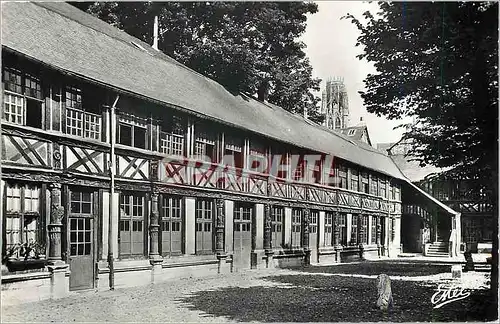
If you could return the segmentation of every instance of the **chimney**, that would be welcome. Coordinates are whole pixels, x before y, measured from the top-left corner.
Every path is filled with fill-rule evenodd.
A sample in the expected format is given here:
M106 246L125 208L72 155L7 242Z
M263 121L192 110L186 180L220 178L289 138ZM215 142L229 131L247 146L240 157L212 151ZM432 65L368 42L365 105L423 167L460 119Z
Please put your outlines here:
M154 20L153 35L153 43L152 47L156 50L158 50L158 16L155 16Z
M360 117L360 122L363 122L363 117Z
M258 90L258 100L263 102L267 102L268 95L269 85L267 80L263 80L260 84Z

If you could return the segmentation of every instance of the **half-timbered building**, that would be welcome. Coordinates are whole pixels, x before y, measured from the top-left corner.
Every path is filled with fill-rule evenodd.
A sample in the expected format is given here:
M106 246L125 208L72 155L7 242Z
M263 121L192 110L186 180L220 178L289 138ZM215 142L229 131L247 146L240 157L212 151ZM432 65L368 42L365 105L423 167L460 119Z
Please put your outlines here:
M2 224L3 262L2 291L37 281L39 294L63 295L69 290L107 288L111 259L117 287L133 281L149 282L177 276L191 276L244 269L340 261L355 257L395 256L400 250L400 222L402 189L429 197L413 187L387 155L278 107L243 94L233 94L215 82L193 71L139 40L67 4L61 3L3 3L2 8ZM295 162L280 170L273 170L272 164L257 173L250 163L276 159ZM228 155L235 162L230 166L221 168ZM317 175L325 173L337 180L332 183ZM313 163L305 157L313 154L321 157Z

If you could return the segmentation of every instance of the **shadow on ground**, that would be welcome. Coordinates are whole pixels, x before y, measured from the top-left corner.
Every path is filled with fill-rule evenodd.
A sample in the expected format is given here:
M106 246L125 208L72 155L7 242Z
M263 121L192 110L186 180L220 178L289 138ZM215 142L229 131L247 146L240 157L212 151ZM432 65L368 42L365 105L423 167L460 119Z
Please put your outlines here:
M496 307L487 301L491 298L484 291L474 291L470 297L446 305L438 309L433 309L431 298L435 291L435 287L425 286L418 282L402 281L393 281L392 286L395 305L391 312L385 313L375 307L377 290L375 279L305 274L270 276L263 279L275 283L289 284L288 286L239 288L232 287L211 291L203 291L181 300L189 308L238 321L285 322L371 322L382 321L405 322L424 321L428 322L459 321L490 321L496 319Z
M426 276L444 273L450 273L451 269L451 265L445 265L427 264L410 262L404 263L396 261L386 262L369 262L364 262L340 264L332 266L318 266L295 268L289 268L291 269L311 273L329 273L334 274L339 273L348 274L377 275L384 273L390 276L403 276L407 277Z

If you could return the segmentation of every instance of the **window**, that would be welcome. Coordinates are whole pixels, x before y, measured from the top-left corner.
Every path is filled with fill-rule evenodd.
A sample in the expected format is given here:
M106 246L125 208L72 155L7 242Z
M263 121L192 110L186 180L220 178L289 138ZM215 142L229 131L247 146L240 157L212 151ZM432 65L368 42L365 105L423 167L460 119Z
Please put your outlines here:
M89 192L71 191L71 202L70 204L71 214L88 215L93 215L92 194L93 193Z
M466 243L476 243L480 241L482 237L481 228L481 219L472 217L467 217L469 218L464 218L463 231L463 236Z
M272 207L271 214L271 220L272 234L271 243L273 248L279 248L282 246L283 242L283 229L284 213L284 209L281 207Z
M160 152L164 154L179 156L184 156L184 144L185 122L182 118L176 116L172 116L168 120L168 124L162 126L162 130L160 133Z
M357 130L353 129L350 129L348 132L348 136L352 136L355 135L355 131Z
M42 122L43 118L42 108L43 98L40 78L32 74L27 73L17 69L5 67L3 71L4 90L4 104L3 119L9 122L38 128L42 128Z
M292 229L291 246L294 247L300 247L301 245L301 228L302 214L302 210L298 209L292 209Z
M22 254L22 251L18 248L20 244L29 243L43 243L45 236L41 222L40 211L40 193L41 189L39 186L31 185L11 184L7 183L5 187L5 195L6 199L5 208L5 247L6 251L13 251L12 257L18 258L27 256Z
M196 254L209 254L213 253L214 249L214 236L215 232L213 229L214 223L214 219L213 215L214 211L214 204L212 200L202 199L197 199L196 202L195 215L196 213Z
M319 216L319 212L317 211L311 211L310 214L310 220L309 229L309 233L313 235L317 235L318 220Z
M399 185L395 185L395 189L394 187L395 193L395 198L397 201L401 201L401 198L400 189Z
M251 164L246 167L252 170L257 170L263 173L267 173L268 166L267 165L266 148L262 145L256 141L252 141L249 153L250 157L251 156L250 160Z
M197 126L199 127L195 127L196 137L195 135L195 140L194 155L199 159L205 160L209 162L216 162L216 152L215 148L216 136L209 131L204 129L202 125Z
M384 198L387 198L386 186L386 182L385 180L381 180L380 186L380 190L379 195Z
M336 217L337 217L337 225L339 228L339 237L340 241L339 244L344 246L347 245L347 216L346 214L342 214L338 213Z
M251 233L252 215L253 207L250 205L236 203L234 209L234 232L246 232Z
M372 175L370 177L370 194L373 195L378 195L378 178Z
M390 196L392 200L395 200L396 198L396 190L395 185L391 185L390 188Z
M360 224L359 243L368 244L368 216L362 215L360 217L359 215Z
M224 163L229 163L234 161L234 168L243 168L243 161L244 163L242 145L242 140L235 137L236 135L230 133L225 136L224 140L225 144L225 156L232 156L233 161L224 161Z
M80 87L67 86L65 92L66 114L66 133L72 135L93 139L100 140L101 136L101 115L99 115L99 104L94 102L90 105L85 105L88 107L84 107L83 102L83 95Z
M324 246L332 246L333 244L333 215L330 211L325 213L325 217L324 232L325 232L324 239Z
M359 182L358 171L353 169L351 169L351 183L350 190L357 191L359 191Z
M342 165L338 166L338 173L339 185L338 183L339 188L342 188L347 189L347 168L344 166L340 166Z
M163 195L161 202L161 254L164 256L178 255L182 253L182 198L173 196L169 196Z
M145 200L144 196L126 194L122 194L120 197L119 244L119 251L120 257L133 256L139 256L144 254L144 238Z
M294 171L293 180L298 181L303 181L305 180L304 169L305 171L306 162L301 154L297 162L297 165L292 165L292 171ZM293 159L290 160L293 161Z
M377 234L377 218L376 216L372 216L371 233L371 244L376 244Z
M118 139L119 144L121 144L138 148L144 149L146 148L147 130L147 122L145 119L137 117L122 113L119 118L118 127Z
M368 176L368 174L366 173L362 173L361 176L362 182L362 186L361 191L365 193L369 193Z
M358 242L358 219L357 215L352 215L351 220L352 218L351 227L351 245L356 245Z

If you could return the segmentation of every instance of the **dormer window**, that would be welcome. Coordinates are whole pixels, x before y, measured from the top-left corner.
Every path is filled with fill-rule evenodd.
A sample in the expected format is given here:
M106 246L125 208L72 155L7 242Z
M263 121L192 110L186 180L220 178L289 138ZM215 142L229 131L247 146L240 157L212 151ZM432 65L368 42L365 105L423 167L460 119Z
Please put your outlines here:
M216 162L216 152L215 148L216 138L215 134L214 134L207 129L201 125L197 125L195 128L195 141L194 154L198 159L202 159L204 160L208 158L212 162Z
M171 116L162 127L162 131L160 133L160 152L164 154L179 156L184 156L184 136L186 125L185 120L180 117L176 116Z
M234 163L234 168L243 168L243 141L239 138L233 133L226 133L225 140L225 153L224 151L225 156L232 156Z
M348 132L348 136L353 136L355 133L355 129L350 129Z
M43 98L40 78L33 73L28 73L21 70L9 67L5 67L3 71L4 99L4 112L2 117L5 121L21 125L29 126L38 128L42 128L42 108Z

